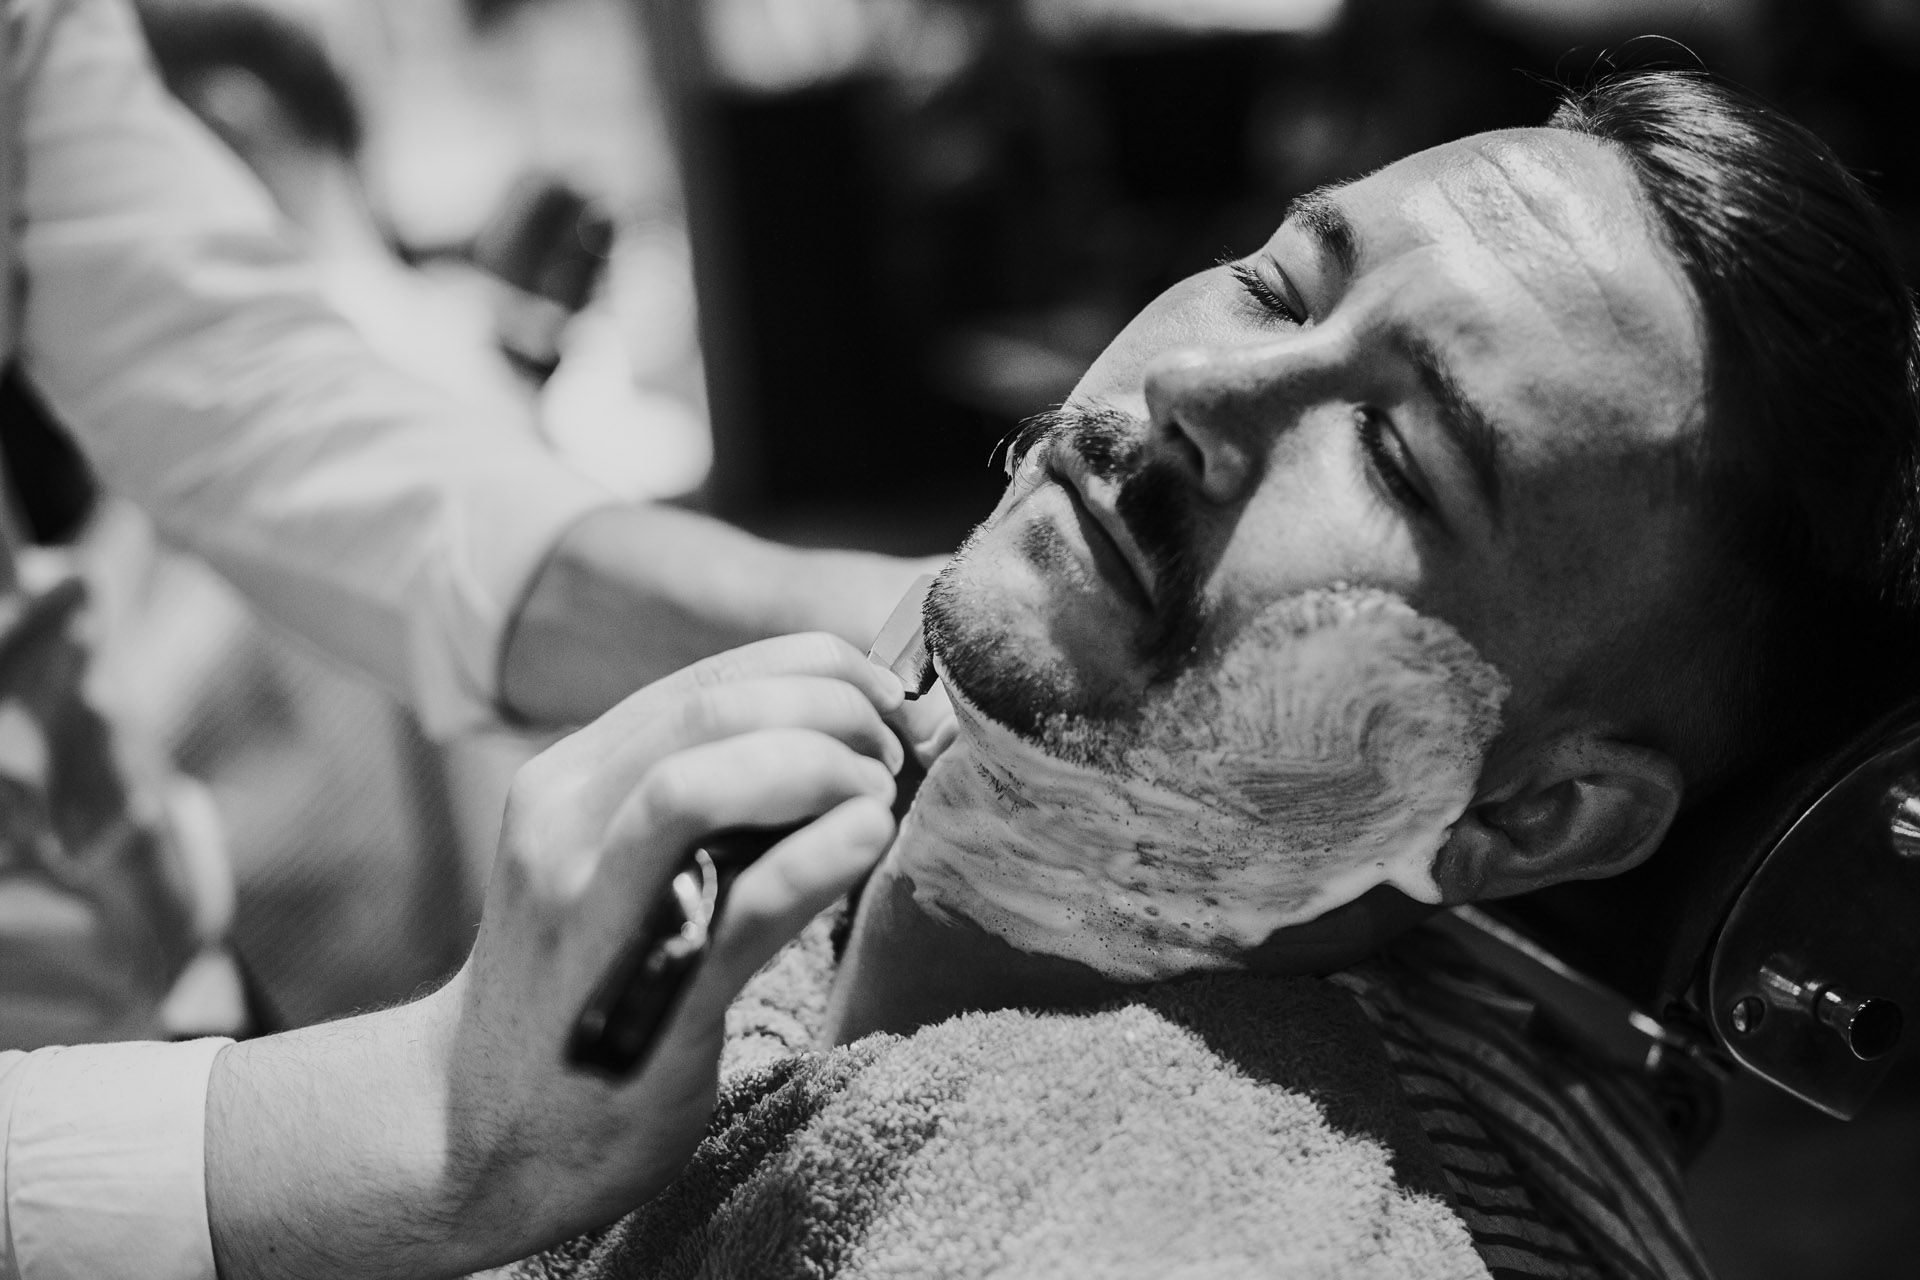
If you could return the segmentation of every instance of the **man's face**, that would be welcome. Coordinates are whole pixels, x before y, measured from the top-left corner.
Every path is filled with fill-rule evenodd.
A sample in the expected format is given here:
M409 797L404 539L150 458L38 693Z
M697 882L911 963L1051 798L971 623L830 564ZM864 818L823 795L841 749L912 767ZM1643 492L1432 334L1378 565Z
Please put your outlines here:
M1051 717L1122 723L1182 675L1219 660L1248 625L1273 603L1333 584L1385 589L1452 627L1511 682L1507 722L1547 709L1600 649L1671 599L1691 546L1684 505L1664 500L1673 449L1701 410L1704 358L1687 285L1640 209L1627 165L1595 141L1545 128L1483 135L1412 156L1352 185L1300 201L1270 241L1251 257L1195 275L1155 300L1111 345L1077 386L1062 425L1025 454L1002 501L943 581L934 606L949 630L948 674L981 708L1019 731L1037 734Z

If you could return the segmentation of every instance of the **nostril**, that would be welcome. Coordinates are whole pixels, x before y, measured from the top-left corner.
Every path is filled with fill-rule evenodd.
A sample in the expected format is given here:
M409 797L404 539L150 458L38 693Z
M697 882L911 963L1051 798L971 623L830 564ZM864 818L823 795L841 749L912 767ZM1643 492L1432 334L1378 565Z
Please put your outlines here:
M1152 427L1149 442L1164 464L1174 466L1207 498L1218 503L1234 501L1252 472L1257 441L1247 438L1263 419L1245 399L1262 389L1248 379L1259 370L1249 363L1244 352L1184 349L1161 354L1147 371L1143 390Z
M1173 453L1178 466L1198 483L1204 484L1208 467L1207 453L1183 425L1176 421L1170 424L1169 434Z
M1203 452L1204 463L1200 475L1200 490L1207 498L1216 503L1225 504L1236 502L1243 496L1251 474L1251 461L1246 452L1235 444L1223 442Z
M1192 426L1177 415L1167 415L1154 424L1150 437L1149 456L1177 474L1199 494L1213 502L1228 503L1237 499L1249 476L1250 459L1237 441L1208 431L1205 426Z

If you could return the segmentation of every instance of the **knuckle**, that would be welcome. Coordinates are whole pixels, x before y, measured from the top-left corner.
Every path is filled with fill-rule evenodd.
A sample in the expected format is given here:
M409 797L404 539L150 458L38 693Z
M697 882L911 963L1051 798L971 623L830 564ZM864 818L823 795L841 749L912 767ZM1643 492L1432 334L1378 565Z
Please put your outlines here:
M788 666L787 652L792 637L781 636L755 642L713 655L687 669L696 677L695 683L704 686L730 683L780 671Z
M830 687L829 696L829 711L836 721L864 724L870 721L878 721L869 699L857 687L843 681L834 681Z
M865 846L879 846L890 842L895 833L896 823L889 807L873 797L864 801L856 801L849 807L847 837L850 842Z
M538 861L542 842L536 837L538 833L552 826L550 792L535 779L525 778L524 771L510 783L503 813L499 844L507 866L529 866Z
M545 770L541 763L541 757L517 769L509 785L506 802L508 812L524 811L536 805L545 788Z
M526 837L527 824L524 809L517 808L510 802L504 817L496 862L496 875L503 877L511 884L523 889L532 884L536 878L541 858L539 848Z
M846 641L830 633L817 631L780 636L709 657L682 672L693 686L702 687L725 684L756 676L811 673L830 675L858 670L865 657Z
M508 811L492 877L523 922L542 929L548 921L566 915L580 895L595 866L594 851L555 837L540 818Z
M726 696L722 688L712 685L695 689L680 701L674 710L672 728L676 737L698 741L707 739L720 731L726 719Z
M742 662L733 652L727 652L707 658L687 669L686 674L691 676L693 687L703 689L730 682L739 677L744 668Z
M575 847L547 850L543 856L530 860L524 870L524 882L532 901L549 913L566 914L582 897L599 861L597 849Z
M689 765L683 756L672 756L655 764L644 776L639 788L640 799L648 814L658 819L674 820L691 818L699 813L704 789L696 769Z

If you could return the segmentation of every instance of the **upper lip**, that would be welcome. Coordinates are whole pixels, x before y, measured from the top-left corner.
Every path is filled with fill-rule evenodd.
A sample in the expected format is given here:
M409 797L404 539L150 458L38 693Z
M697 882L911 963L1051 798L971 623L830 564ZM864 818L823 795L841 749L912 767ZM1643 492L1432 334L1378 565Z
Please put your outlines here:
M1117 491L1117 486L1096 483L1084 460L1074 448L1057 446L1049 450L1047 469L1060 482L1071 490L1116 548L1150 606L1155 602L1155 577L1151 561L1140 547L1125 522L1107 499Z

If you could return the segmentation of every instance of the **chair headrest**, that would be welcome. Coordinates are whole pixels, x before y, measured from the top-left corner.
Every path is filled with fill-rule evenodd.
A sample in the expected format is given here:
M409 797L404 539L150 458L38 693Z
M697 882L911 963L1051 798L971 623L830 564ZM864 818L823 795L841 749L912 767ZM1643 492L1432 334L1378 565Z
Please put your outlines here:
M1920 1017L1920 715L1917 699L1900 705L1851 740L1784 776L1776 776L1687 815L1646 865L1612 881L1559 886L1501 906L1500 914L1566 961L1613 987L1655 1016L1703 1029L1739 1065L1836 1116L1853 1116L1892 1066L1907 1018Z

